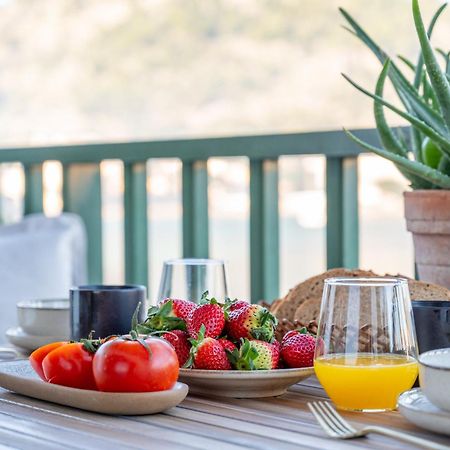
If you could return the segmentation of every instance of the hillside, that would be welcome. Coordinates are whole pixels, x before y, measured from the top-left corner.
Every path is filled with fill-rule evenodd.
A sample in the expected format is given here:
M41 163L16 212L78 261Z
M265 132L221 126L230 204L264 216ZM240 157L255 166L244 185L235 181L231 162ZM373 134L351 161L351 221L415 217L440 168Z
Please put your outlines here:
M350 88L340 76L340 72L346 72L371 87L379 67L369 52L340 26L343 22L336 8L343 5L394 55L400 52L413 57L417 47L412 25L409 0L379 0L375 2L349 0L318 2L314 0L133 0L2 0L0 4L0 140L2 144L99 140L138 139L192 135L251 133L337 128L343 125L358 127L372 125L370 102ZM439 27L435 42L442 45L449 28L450 17L448 13ZM439 5L437 1L422 1L426 18Z

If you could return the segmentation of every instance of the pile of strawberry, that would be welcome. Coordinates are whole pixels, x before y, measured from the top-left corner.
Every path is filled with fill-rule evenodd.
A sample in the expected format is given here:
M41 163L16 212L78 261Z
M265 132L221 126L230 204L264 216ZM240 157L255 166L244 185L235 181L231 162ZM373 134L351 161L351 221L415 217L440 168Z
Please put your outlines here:
M158 306L149 308L146 321L138 326L138 332L145 334L157 331L163 332L162 337L174 347L181 367L198 369L219 370L266 370L270 369L308 367L312 366L316 339L304 329L287 333L279 343L275 338L274 334L277 321L267 308L241 300L228 300L223 304L214 299L208 299L205 292L200 304L178 299L167 299Z

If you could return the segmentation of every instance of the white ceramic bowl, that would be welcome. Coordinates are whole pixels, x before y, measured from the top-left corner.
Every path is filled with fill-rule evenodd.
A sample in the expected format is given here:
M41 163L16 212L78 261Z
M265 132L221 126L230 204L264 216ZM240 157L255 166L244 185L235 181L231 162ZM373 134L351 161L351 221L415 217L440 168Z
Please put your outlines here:
M450 347L444 349L432 350L424 353L419 356L419 375L420 385L425 395L431 403L443 410L450 411Z
M38 336L66 336L68 339L70 335L70 304L69 300L53 299L49 300L38 300L22 301L17 304L18 323L26 334Z

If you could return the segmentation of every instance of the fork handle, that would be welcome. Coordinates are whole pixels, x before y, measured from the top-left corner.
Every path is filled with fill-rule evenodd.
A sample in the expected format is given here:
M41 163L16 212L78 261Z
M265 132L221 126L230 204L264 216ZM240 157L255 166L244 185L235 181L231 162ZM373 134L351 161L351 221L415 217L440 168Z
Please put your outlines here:
M386 428L374 426L369 426L364 428L364 431L376 433L387 436L422 447L426 449L441 450L449 450L450 448L449 446L443 445L436 443L404 433L403 433Z

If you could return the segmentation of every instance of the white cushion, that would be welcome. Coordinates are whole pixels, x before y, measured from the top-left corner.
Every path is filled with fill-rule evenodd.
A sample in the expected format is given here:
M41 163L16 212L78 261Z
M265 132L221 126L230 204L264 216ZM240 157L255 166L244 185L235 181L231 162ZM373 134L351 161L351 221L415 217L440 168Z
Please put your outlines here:
M47 218L40 214L34 214L26 217L19 223L0 227L0 342L5 342L5 332L8 328L17 324L16 303L23 300L59 298L68 298L70 286L86 283L86 238L84 226L80 218L73 214L64 214L55 218Z

